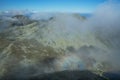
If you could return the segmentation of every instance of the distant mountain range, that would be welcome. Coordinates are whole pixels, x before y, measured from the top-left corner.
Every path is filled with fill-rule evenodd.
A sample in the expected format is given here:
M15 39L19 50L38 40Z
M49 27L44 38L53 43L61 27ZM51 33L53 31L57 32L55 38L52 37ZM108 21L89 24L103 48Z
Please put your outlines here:
M0 14L0 18L3 16L8 17L18 15L24 15L29 17L33 17L39 15L37 16L41 17L41 15L51 15L49 14L53 15L53 12L52 14L50 13L44 13L43 11L43 13L35 11L23 10L18 10L20 11L14 10L10 10L12 11L1 11ZM91 13L79 13L80 15L86 17L87 18L91 16L93 14ZM45 16L44 17L45 19Z

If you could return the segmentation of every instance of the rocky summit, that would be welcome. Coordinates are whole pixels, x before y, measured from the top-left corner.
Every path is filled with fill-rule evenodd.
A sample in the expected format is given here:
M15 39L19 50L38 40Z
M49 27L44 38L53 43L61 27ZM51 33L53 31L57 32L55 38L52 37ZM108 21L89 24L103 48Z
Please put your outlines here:
M112 55L114 54L119 55L119 51L120 45L116 43L112 44L115 42L112 41L119 42L120 38L114 36L114 40L111 36L108 38L101 36L98 32L90 30L85 30L86 25L85 27L84 23L88 20L78 14L73 14L57 13L52 15L51 15L45 19L43 17L36 20L24 15L16 15L3 18L0 19L0 73L0 79L3 80L33 80L105 80L109 79L103 76L104 72L113 71L118 71L120 66L116 61L109 59L117 57ZM88 71L83 72L85 71L84 70L90 70ZM84 73L85 77L82 77ZM68 77L69 74L71 78ZM114 64L118 64L117 66ZM65 78L63 79L63 77L67 77ZM115 47L118 46L117 48ZM76 73L74 74L71 73Z

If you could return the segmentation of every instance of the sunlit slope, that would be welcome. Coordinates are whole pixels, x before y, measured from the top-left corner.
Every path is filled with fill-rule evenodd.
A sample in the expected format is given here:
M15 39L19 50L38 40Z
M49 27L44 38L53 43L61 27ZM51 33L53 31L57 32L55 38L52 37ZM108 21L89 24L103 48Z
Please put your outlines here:
M39 42L43 43L45 45L51 46L55 48L67 49L65 48L72 46L76 49L81 48L79 47L86 45L84 46L89 46L91 45L99 47L104 48L107 46L95 37L96 34L94 34L90 31L86 34L83 33L82 28L85 26L82 26L83 21L84 23L84 18L80 16L77 14L64 14L60 13L62 14L57 14L51 17L49 18L51 19L46 20L42 21L44 20L37 21L24 26L14 27L6 29L2 34L1 32L1 36L5 37L9 39L14 40L18 39L19 40L30 39L34 39L38 41Z

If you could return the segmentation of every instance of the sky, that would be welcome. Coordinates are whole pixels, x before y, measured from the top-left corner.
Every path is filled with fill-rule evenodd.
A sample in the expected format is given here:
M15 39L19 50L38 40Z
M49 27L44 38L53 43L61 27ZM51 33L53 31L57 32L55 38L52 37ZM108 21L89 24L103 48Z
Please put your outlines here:
M86 13L90 13L94 11L97 7L98 6L101 4L102 4L107 1L109 0L0 0L0 9L1 11L12 10L32 10L42 12L77 12Z

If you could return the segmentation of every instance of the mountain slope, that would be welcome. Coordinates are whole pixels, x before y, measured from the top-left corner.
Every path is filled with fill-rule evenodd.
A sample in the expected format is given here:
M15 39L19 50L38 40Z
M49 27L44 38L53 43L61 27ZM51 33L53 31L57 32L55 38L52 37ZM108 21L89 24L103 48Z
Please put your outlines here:
M84 28L83 24L85 20L85 19L77 14L66 14L62 13L58 14L54 14L52 17L51 15L47 20L42 19L38 20L32 20L23 16L17 15L12 18L17 18L18 22L20 19L20 23L22 23L22 25L16 25L17 24L16 19L15 19L15 26L11 25L8 25L8 27L1 31L0 34L0 76L3 77L10 76L14 76L18 79L21 77L25 78L30 76L59 71L70 70L86 70L86 69L90 70L97 71L96 73L101 74L106 71L117 70L119 70L119 62L115 60L111 60L110 58L115 58L117 54L118 55L119 50L113 50L115 45L111 44L110 40L103 37L101 37L99 33L95 33L90 30L86 32L84 32ZM25 24L22 22L26 21ZM2 28L3 26L0 25ZM115 56L113 55L116 54ZM115 65L118 64L117 66Z

